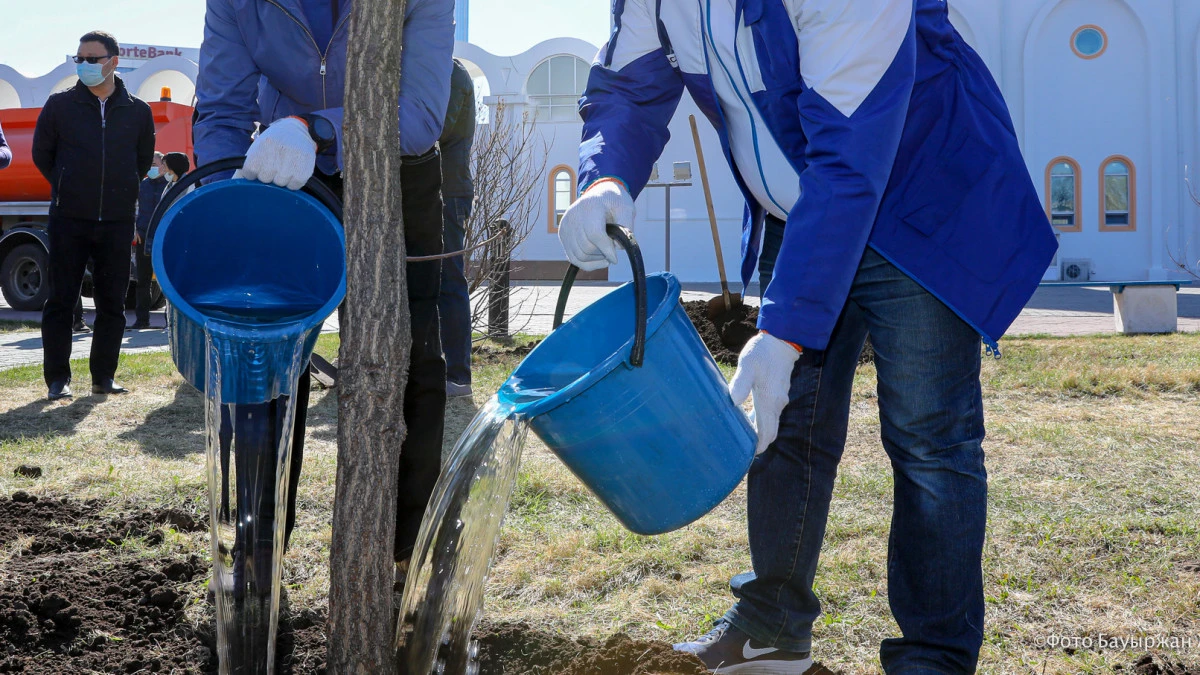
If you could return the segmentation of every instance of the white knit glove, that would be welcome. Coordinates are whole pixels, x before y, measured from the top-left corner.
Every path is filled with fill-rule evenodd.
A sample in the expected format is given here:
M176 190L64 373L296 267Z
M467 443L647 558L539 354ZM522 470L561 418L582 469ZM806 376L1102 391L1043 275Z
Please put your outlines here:
M633 199L620 184L614 181L603 181L592 185L563 214L559 227L559 239L570 262L584 271L594 271L617 263L617 244L606 232L607 223L632 228L635 212Z
M754 421L758 436L756 455L762 453L777 437L781 413L787 404L793 367L800 355L799 351L790 344L766 333L760 333L747 343L740 354L737 370L730 385L730 394L735 404L742 405L753 392Z
M288 117L274 121L250 146L242 169L235 176L278 185L293 190L301 189L313 174L315 166L317 144L310 136L306 123L296 117Z

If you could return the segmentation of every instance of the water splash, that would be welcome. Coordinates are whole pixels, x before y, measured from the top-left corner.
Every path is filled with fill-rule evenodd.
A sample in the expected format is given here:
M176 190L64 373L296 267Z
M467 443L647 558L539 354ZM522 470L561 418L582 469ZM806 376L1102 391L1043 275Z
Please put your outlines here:
M216 608L218 662L221 675L274 673L289 484L293 429L296 410L295 396L282 395L270 402L243 404L222 402L222 383L228 378L236 381L256 365L254 341L259 328L244 320L234 323L210 318L205 325L208 372L206 387L207 468L210 503L211 547L214 564L210 585ZM292 389L306 365L302 325L296 323L294 333L286 330L282 339L291 339L294 346L291 361L280 381L292 384ZM233 351L251 356L248 363L227 357ZM222 314L242 319L236 309Z
M473 674L478 670L474 661L477 647L471 637L482 606L485 581L498 540L502 521L512 495L529 424L513 411L512 403L502 403L494 396L476 415L456 445L436 485L419 532L401 605L395 643L398 672L425 675L430 673Z

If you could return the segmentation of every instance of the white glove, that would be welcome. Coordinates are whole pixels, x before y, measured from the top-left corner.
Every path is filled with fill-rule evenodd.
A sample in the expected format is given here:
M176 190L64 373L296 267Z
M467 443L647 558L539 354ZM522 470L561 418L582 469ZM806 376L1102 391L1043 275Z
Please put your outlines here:
M289 117L274 121L250 146L242 169L235 176L278 185L293 190L301 189L313 174L315 166L317 144L310 136L306 123L297 118Z
M617 263L617 243L607 234L606 227L609 223L632 229L635 211L633 199L620 184L614 181L603 181L592 185L563 214L559 227L559 239L570 262L584 271L594 271Z
M799 351L790 344L766 333L760 333L747 343L740 354L737 370L730 385L730 394L735 404L742 405L753 392L753 417L758 436L756 455L761 453L777 438L780 415L787 404L793 367L800 355Z

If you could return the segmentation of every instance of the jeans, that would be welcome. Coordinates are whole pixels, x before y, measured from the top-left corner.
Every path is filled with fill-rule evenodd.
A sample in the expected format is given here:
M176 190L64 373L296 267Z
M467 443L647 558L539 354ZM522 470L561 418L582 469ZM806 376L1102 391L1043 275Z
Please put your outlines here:
M758 263L760 288L760 297L765 296L766 290L772 278L777 258L782 244L784 233L784 222L769 213L765 218L763 237Z
M130 245L134 230L133 221L96 221L50 216L49 221L49 296L44 306L41 330L44 348L44 377L47 384L59 381L71 382L70 362L74 317L82 283L89 258L93 261L93 295L96 311L89 364L93 383L113 378L116 372L125 325L124 306L130 271Z
M446 379L450 382L467 385L471 384L471 308L465 271L465 256L457 256L444 261L442 265L440 294L438 300L441 334L446 363ZM465 225L470 215L472 200L467 197L444 197L443 218L444 247L447 252L458 251L464 249Z
M748 528L753 571L734 577L730 584L737 601L725 618L766 645L793 651L810 651L813 622L821 610L813 585L838 465L846 439L852 384L858 355L868 332L874 345L882 442L894 471L894 501L887 562L889 605L904 637L884 640L879 654L886 673L973 673L982 641L984 610L981 557L985 531L987 487L982 446L984 427L980 381L980 336L952 311L872 249L866 249L827 351L805 351L793 368L788 404L781 417L778 439L752 463L748 477Z

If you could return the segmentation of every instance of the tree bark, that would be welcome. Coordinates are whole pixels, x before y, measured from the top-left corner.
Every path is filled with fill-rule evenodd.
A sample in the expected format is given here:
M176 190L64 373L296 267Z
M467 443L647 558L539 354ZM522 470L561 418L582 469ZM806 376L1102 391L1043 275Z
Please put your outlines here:
M407 295L400 176L399 136L396 113L406 0L356 0L351 16L344 104L343 161L347 271L347 298L341 336L338 395L339 413L337 471L330 563L328 673L394 674L392 600L396 486L400 447L406 432L402 411L410 357L411 333Z

